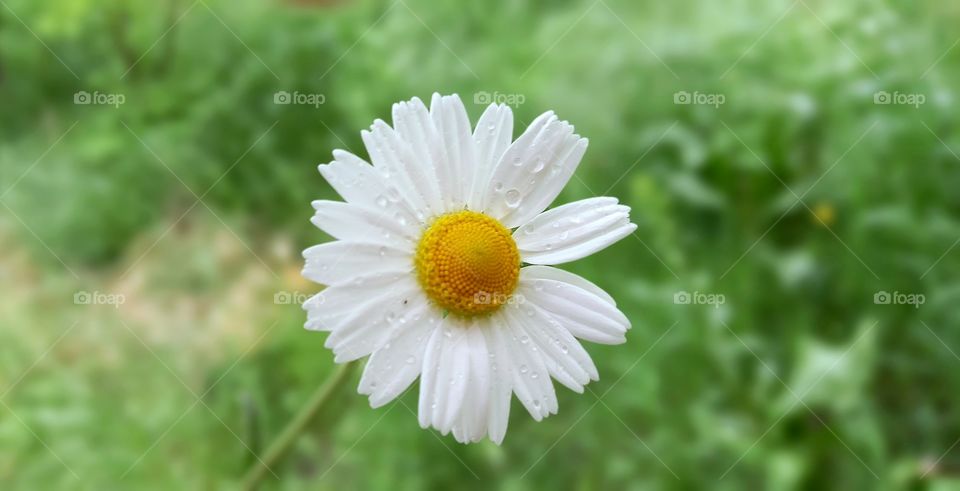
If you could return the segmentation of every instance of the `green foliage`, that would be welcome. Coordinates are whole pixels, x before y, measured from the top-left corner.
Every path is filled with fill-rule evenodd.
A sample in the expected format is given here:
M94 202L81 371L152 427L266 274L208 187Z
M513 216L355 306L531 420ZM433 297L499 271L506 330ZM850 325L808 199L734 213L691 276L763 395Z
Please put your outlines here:
M373 411L359 395L342 394L264 487L268 489L701 489L954 489L960 472L960 425L952 411L960 403L957 320L960 215L956 103L960 48L953 49L960 12L953 4L862 0L843 2L634 2L622 1L510 2L120 2L7 0L0 12L0 189L0 232L10 232L43 268L38 285L9 281L0 294L19 299L0 309L0 388L22 381L2 399L11 411L0 416L0 487L7 489L231 489L333 366L320 334L304 332L299 308L269 302L284 280L270 276L250 289L260 315L246 320L258 334L241 342L226 334L211 348L193 349L215 321L201 316L168 341L140 340L112 314L88 319L63 344L85 346L79 354L59 348L28 368L83 311L64 302L79 288L51 251L73 269L108 278L132 264L161 270L144 291L200 299L197 311L217 310L247 267L283 268L283 260L259 262L276 238L292 238L286 254L325 239L307 223L310 200L335 196L314 170L337 147L365 155L358 132L378 117L389 121L392 102L436 92L461 94L474 121L485 105L473 103L476 93L520 94L514 133L551 108L592 141L586 159L558 201L611 194L632 207L638 233L603 252L568 266L610 292L635 325L625 346L588 346L602 377L581 396L559 387L561 413L537 424L515 403L505 444L463 445L417 427L415 387L395 404ZM215 240L204 234L193 244L163 233L181 219L209 231L230 227L244 243L238 262L212 267ZM724 305L677 305L672 298L679 291L723 294ZM874 304L877 291L924 294L922 306ZM124 95L120 106L74 104L78 91ZM274 104L277 91L325 95L323 105ZM925 95L920 106L874 103L879 92ZM724 95L720 106L674 103L680 92ZM159 238L184 245L159 255L147 247ZM35 285L32 298L15 297L22 284Z

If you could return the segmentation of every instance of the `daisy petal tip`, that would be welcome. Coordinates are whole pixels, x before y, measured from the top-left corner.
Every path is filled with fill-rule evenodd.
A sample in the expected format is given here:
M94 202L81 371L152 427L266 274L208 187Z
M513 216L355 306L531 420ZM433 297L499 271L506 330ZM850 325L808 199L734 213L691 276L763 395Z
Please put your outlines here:
M371 394L368 400L371 408L373 409L377 409L387 404L390 400L384 397L377 397Z

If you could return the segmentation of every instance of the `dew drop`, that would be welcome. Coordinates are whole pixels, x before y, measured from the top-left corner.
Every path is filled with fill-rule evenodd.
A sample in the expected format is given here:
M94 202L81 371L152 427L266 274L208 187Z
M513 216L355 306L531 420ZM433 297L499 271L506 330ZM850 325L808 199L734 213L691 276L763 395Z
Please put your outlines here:
M388 205L388 201L385 195L378 195L375 201L378 207L384 208Z
M523 374L527 373L528 369L526 365L524 364L525 365L521 365L519 368L520 373Z
M532 380L533 379L537 379L539 376L540 375L536 372L531 372L530 376Z
M506 205L511 208L515 208L519 205L521 196L519 191L516 189L511 189L506 192L504 197Z
M400 200L400 194L399 190L395 187L391 187L387 189L387 198L392 202L396 202Z
M416 358L415 357L411 355L406 358L406 363L409 364L414 364L416 360Z

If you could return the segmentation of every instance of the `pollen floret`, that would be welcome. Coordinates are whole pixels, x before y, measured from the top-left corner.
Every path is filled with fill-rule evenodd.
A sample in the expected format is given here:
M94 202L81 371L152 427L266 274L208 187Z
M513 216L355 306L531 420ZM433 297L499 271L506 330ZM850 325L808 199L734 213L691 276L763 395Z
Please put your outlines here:
M418 280L430 299L440 307L451 313L467 317L492 312L508 301L517 284L520 267L520 254L509 230L496 220L482 213L464 210L440 216L429 225L418 244L415 258Z

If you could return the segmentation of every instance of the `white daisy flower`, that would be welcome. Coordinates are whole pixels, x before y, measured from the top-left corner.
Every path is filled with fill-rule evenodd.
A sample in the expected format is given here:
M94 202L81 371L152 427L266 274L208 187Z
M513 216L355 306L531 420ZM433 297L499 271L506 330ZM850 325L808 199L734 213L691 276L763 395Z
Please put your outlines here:
M342 150L333 151L334 161L318 170L345 201L315 201L313 223L337 240L305 249L304 277L328 287L303 305L308 314L306 329L331 332L325 343L340 364L370 355L358 388L375 408L394 400L420 376L419 423L423 428L432 427L465 443L488 437L498 444L504 440L513 393L536 421L559 411L552 379L581 394L585 384L598 379L597 369L577 338L603 344L623 344L630 322L607 293L580 276L550 266L590 256L631 233L637 226L629 221L629 208L606 196L586 199L544 211L569 180L585 152L588 140L574 133L574 127L548 111L537 118L512 142L513 115L506 105L489 105L473 130L460 97L433 95L429 110L419 98L393 105L393 127L379 119L361 135L373 164Z

